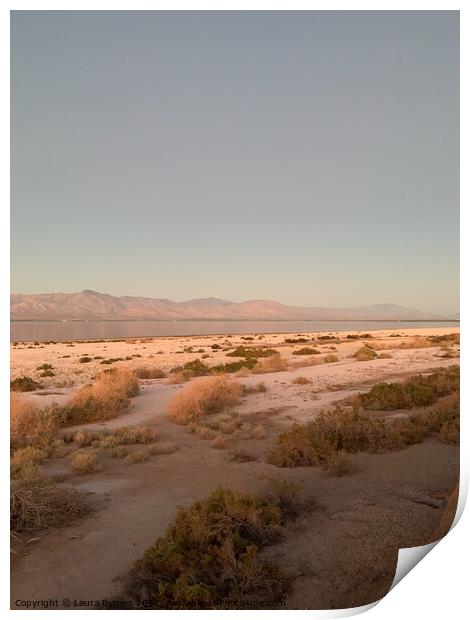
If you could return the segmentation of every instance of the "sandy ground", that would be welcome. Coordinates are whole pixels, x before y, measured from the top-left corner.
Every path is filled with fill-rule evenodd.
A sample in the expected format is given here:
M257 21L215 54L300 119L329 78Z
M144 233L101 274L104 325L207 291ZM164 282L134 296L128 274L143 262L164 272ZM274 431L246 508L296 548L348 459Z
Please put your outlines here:
M363 340L314 345L324 353L335 353L340 361L260 375L252 375L235 379L249 386L264 381L267 392L245 396L235 410L241 415L264 426L268 436L262 440L229 439L227 450L216 450L183 427L172 424L166 417L167 402L182 386L168 384L165 379L142 382L142 392L134 398L129 414L96 426L100 428L142 424L158 428L160 440L177 444L175 453L152 457L148 462L129 465L117 459L105 459L101 472L89 475L72 475L66 459L47 462L46 473L87 493L97 508L91 515L62 529L41 533L22 547L12 561L12 608L17 599L59 598L94 600L120 595L123 576L154 540L165 531L176 510L206 496L218 484L259 490L271 476L300 482L309 508L289 528L285 541L264 551L267 557L276 558L292 577L293 589L286 608L325 608L361 605L384 595L393 579L397 548L427 543L440 517L444 499L458 480L459 448L430 440L402 451L378 455L360 455L360 472L340 479L332 478L319 468L279 469L264 462L265 455L279 432L294 421L308 420L325 407L382 380L402 380L405 376L460 362L457 358L442 358L442 348L398 348L401 342L410 342L413 336L459 332L456 328L414 329L409 332L390 330L371 333L375 346L383 345L392 358L358 362L350 356L362 345ZM235 337L162 338L131 342L59 343L35 346L22 344L12 349L12 378L25 374L38 378L36 367L44 363L52 364L56 375L42 380L44 389L24 396L43 404L68 400L75 387L89 381L98 371L109 367L98 360L80 365L79 356L127 357L142 355L116 364L131 366L157 366L165 370L201 356L200 347L211 356L205 360L210 365L234 360L226 357L227 351L213 352L210 345L216 343L224 347L260 344L278 349L291 365L300 361L293 351L308 344L284 345L284 339L293 335L274 334L250 341ZM239 448L251 452L258 460L246 463L229 462L229 453ZM291 384L296 376L308 377L312 383L303 386ZM365 567L374 567L371 574L364 574ZM177 353L190 346L193 352ZM347 334L333 334L343 339Z

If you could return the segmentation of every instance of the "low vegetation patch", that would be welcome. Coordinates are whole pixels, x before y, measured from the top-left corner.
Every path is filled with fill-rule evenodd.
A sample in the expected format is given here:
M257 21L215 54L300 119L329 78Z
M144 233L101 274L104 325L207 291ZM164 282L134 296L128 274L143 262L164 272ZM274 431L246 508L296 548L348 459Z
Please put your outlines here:
M140 367L135 370L136 374L139 379L158 379L163 378L167 375L163 370L159 368L145 367Z
M20 533L34 532L53 527L59 527L67 524L85 515L90 511L90 507L82 494L75 490L57 485L44 478L35 478L30 480L14 481L11 486L10 499L10 527L12 532L22 534Z
M334 363L339 361L339 359L336 355L332 354L327 354L323 359L324 363Z
M402 383L378 383L369 392L359 395L359 403L364 409L380 411L384 410L407 409L429 405L437 401L439 397L448 395L459 390L460 386L460 371L459 366L452 366L447 369L443 369L429 375L418 375Z
M354 353L353 357L355 357L357 361L369 361L376 358L377 354L375 350L373 350L370 346L366 345L362 347Z
M76 392L71 401L64 409L68 424L81 424L108 420L127 412L130 404L130 398L138 394L139 388L137 376L133 371L123 368L102 372L93 384L85 386Z
M312 380L308 378L303 376L300 376L293 379L292 383L295 385L307 385L312 384Z
M242 346L232 351L225 354L230 357L237 357L252 358L256 359L269 357L278 354L277 350L270 348L249 348Z
M282 536L287 511L279 500L217 487L205 500L197 502L188 508L181 508L164 536L159 538L134 565L129 575L125 592L137 605L145 600L152 600L154 608L166 609L187 604L194 608L224 607L223 600L237 600L256 597L272 601L280 599L287 592L287 581L278 567L259 558L259 549L279 540Z
M204 416L222 411L226 407L235 405L242 392L242 388L240 384L230 380L224 376L216 376L205 379L201 379L189 385L171 399L168 410L168 414L171 420L179 424L188 424L195 421Z
M296 424L287 431L279 435L276 443L268 455L268 462L281 467L293 467L313 465L327 465L338 452L355 453L362 451L373 453L390 450L397 450L422 441L429 436L448 432L442 429L452 429L449 436L455 436L458 425L460 404L459 396L456 392L433 406L414 413L408 417L389 420L381 419L368 412L355 409L349 410L338 407L332 411L325 411L308 424Z
M95 473L101 469L98 456L100 455L96 449L82 449L73 453L70 460L71 465L74 472L80 474Z
M312 355L321 354L319 353L321 352L314 348L310 347L304 347L297 350L293 351L293 355Z
M42 388L43 386L28 376L16 377L11 383L10 381L10 390L16 392L28 392L37 390Z
M259 359L254 367L253 366L252 372L255 374L261 374L274 372L278 372L287 370L288 365L286 360L278 353L277 353L263 359Z

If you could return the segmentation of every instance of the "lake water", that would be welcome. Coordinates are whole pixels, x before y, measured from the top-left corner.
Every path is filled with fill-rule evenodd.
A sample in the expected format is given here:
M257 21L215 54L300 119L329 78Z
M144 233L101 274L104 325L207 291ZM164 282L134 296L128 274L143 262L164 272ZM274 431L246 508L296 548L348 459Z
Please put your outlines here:
M88 322L84 321L62 322L11 322L10 341L55 341L130 338L145 337L203 335L255 333L283 333L326 332L389 329L403 330L424 327L459 327L459 321L426 322L422 321L256 321L219 321L104 321Z

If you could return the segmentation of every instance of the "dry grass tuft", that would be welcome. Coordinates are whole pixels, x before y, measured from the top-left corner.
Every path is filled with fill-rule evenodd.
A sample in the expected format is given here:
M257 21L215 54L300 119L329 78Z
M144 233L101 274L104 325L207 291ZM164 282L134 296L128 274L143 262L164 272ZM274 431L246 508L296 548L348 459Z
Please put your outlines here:
M66 408L67 423L73 425L108 420L127 412L130 404L130 398L138 394L139 389L138 380L135 372L126 368L111 369L100 374L93 384L85 386L75 393L70 403Z
M228 439L222 435L218 435L212 440L211 444L211 448L223 450L227 448L228 446Z
M168 415L171 420L178 424L188 424L197 420L204 416L222 411L226 407L235 405L242 392L242 388L240 384L230 380L224 376L216 376L205 379L201 379L188 386L172 398L169 404Z
M13 449L30 445L38 447L44 446L49 444L62 422L62 416L59 410L53 407L46 408L41 410L35 405L14 392L10 393L10 439Z
M277 353L265 358L263 358L258 360L252 371L253 374L259 374L276 372L285 371L288 366L287 361Z
M162 369L158 368L148 367L140 367L135 370L136 374L139 379L158 379L166 377L166 373Z
M339 361L339 358L335 355L331 354L327 354L323 359L323 362L326 363L334 363Z
M93 449L88 449L86 450L79 450L72 454L70 461L72 468L75 473L81 474L94 473L100 470L101 468L98 458L98 451Z
M141 463L149 460L151 454L148 448L140 448L129 453L125 458L125 462L129 464Z
M377 357L377 353L370 347L371 346L365 345L362 347L354 353L353 357L355 357L357 361L369 361L376 358Z
M299 376L292 380L292 383L295 385L306 385L311 384L313 383L311 379L307 379L309 378L303 376Z

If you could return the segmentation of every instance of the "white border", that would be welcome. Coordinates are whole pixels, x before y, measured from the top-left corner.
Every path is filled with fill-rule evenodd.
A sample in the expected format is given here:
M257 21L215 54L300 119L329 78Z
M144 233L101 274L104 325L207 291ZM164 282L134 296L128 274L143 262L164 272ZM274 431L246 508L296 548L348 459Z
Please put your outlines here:
M11 0L2 7L0 32L2 49L1 65L3 85L9 85L9 10L290 10L460 10L461 28L461 110L469 109L468 87L469 83L468 43L469 35L467 12L464 2L423 1L419 0L389 2L378 0L366 2L339 1L283 2L279 0L225 1L166 1L136 0L132 2L121 0L56 1L42 2ZM395 618L398 612L411 618L418 615L441 619L445 615L457 619L468 606L466 598L468 563L464 554L469 548L470 519L466 510L463 514L461 521L417 568L368 613L369 618ZM6 404L9 394L7 359L9 355L9 173L9 100L5 95L2 99L2 181L3 199L0 204L0 219L1 311L0 335L3 353L1 357L0 387ZM461 115L461 271L465 275L469 257L464 235L469 232L468 221L469 192L468 187L468 123L466 115ZM469 425L465 419L469 401L466 380L468 338L464 327L461 365L464 379L462 390L462 428L461 485L467 490L469 465L467 452ZM7 565L9 558L9 542L7 522L9 510L9 502L4 491L1 506L2 561ZM337 617L354 614L353 609L342 613L338 610L322 612L282 610L297 617ZM8 584L9 566L5 566L4 577L1 581L3 608L10 614L21 615L29 612L9 610L9 589ZM461 274L461 313L463 322L468 315L468 289ZM9 451L8 434L5 428L2 436L5 443L3 452L5 473L9 465L8 458ZM192 613L204 617L208 611L158 611L159 616ZM267 618L272 616L272 611L247 611ZM239 611L211 611L212 614L234 615ZM69 612L55 611L60 616ZM5 474L4 489L8 488ZM96 613L76 611L75 613Z

